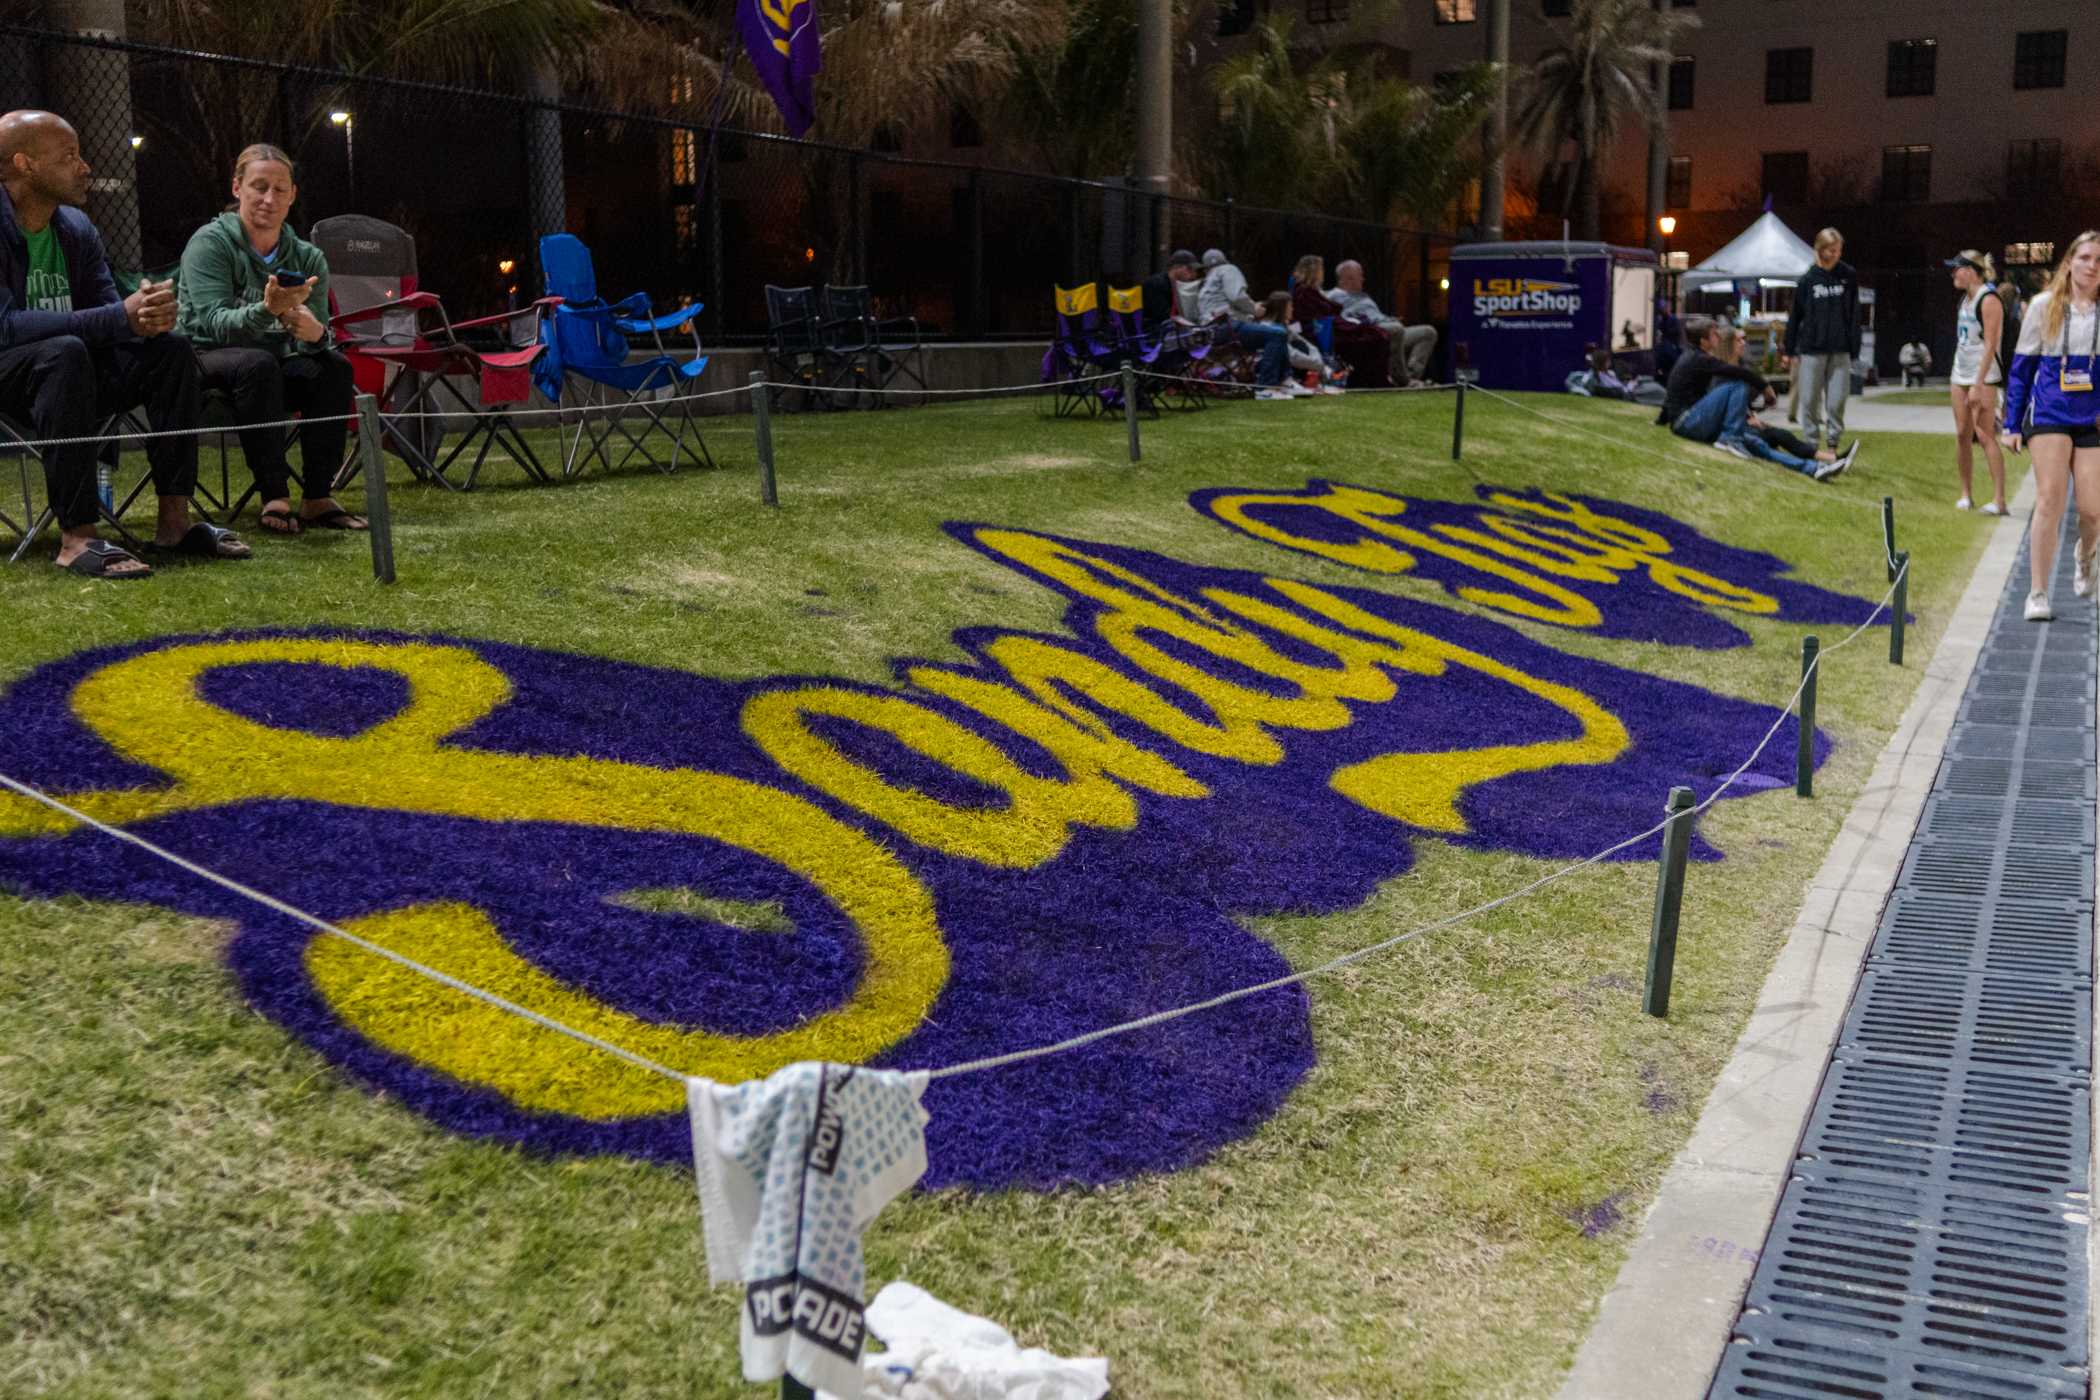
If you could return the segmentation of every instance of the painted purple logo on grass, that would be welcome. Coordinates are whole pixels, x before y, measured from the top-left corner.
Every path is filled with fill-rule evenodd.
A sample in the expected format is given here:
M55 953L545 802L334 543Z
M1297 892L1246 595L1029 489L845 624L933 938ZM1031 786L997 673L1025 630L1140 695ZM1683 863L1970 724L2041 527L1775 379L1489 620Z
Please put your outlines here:
M91 812L416 959L685 1072L736 1081L802 1058L925 1068L1045 1043L1280 975L1286 959L1242 925L1248 915L1342 911L1405 870L1421 837L1557 860L1583 856L1656 820L1671 784L1708 791L1764 734L1774 710L1554 651L1496 623L1408 600L1187 563L1151 553L995 527L951 525L957 541L1070 601L1060 632L971 627L953 634L967 661L899 661L886 688L805 676L739 682L506 644L364 632L177 637L81 654L30 673L7 694L19 775ZM681 1088L269 911L11 796L0 804L0 883L27 893L141 901L237 924L228 956L252 1004L347 1070L452 1130L546 1149L686 1160ZM1044 1187L1181 1167L1254 1130L1313 1062L1307 989L1291 988L1029 1064L934 1082L930 1183ZM1794 741L1782 731L1741 793L1784 780Z
M1250 537L1377 574L1416 574L1440 583L1449 595L1507 614L1619 638L1718 649L1750 645L1750 635L1726 618L1729 613L1795 622L1858 625L1873 615L1876 604L1786 578L1792 567L1775 555L1728 546L1658 512L1588 496L1480 485L1478 504L1415 497L1315 478L1301 490L1205 489L1189 496L1193 508Z

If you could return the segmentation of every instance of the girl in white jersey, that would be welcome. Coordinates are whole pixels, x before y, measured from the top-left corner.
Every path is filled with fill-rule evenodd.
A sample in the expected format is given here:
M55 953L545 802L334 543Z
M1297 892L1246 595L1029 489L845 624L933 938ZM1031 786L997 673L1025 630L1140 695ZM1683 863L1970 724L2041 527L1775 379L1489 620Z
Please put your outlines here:
M2100 231L2085 231L2073 241L2045 291L2034 299L2025 318L2011 366L2003 427L2006 445L2016 452L2025 444L2032 454L2037 493L2030 538L2031 590L2024 612L2029 621L2048 621L2053 615L2047 587L2054 568L2068 488L2075 483L2079 520L2073 587L2078 597L2094 593L2096 554L2100 554L2100 401L2100 249Z
M1962 299L1957 314L1957 338L1950 379L1950 399L1955 419L1957 472L1961 492L1955 508L1968 510L1972 502L1972 439L1981 439L1993 488L1993 500L1982 508L1986 515L2004 515L2007 509L2005 464L1996 429L1998 421L1997 385L2002 381L1999 352L2004 322L2004 306L1994 290L1990 255L1966 249L1946 263Z

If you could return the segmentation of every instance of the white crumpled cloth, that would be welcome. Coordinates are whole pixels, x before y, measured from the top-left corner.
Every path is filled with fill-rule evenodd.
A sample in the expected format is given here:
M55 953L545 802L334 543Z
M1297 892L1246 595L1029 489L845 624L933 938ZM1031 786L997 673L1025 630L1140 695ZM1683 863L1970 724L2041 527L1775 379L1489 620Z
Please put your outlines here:
M1109 1389L1107 1360L1102 1358L1065 1359L1039 1348L1020 1348L1010 1333L998 1324L949 1305L913 1284L897 1280L885 1286L866 1307L866 1328L888 1348L885 1352L864 1354L865 1395L897 1400L1101 1400ZM837 1399L819 1390L820 1400Z

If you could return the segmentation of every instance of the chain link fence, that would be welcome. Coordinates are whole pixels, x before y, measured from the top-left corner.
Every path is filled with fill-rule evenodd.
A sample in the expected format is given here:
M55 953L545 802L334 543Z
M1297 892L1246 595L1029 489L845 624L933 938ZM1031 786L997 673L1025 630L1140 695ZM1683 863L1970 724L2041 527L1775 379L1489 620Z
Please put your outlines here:
M441 295L455 317L490 313L539 295L537 236L566 228L588 243L610 295L644 290L663 307L702 301L710 340L753 343L766 333L764 285L869 284L884 315L914 314L934 336L955 340L1044 338L1054 325L1050 284L1134 279L1155 268L1161 247L1226 248L1259 294L1283 283L1302 252L1363 262L1370 294L1409 321L1441 319L1440 277L1452 238L1360 220L1142 194L1127 186L905 157L723 129L710 178L706 127L443 85L371 78L0 25L0 105L52 109L75 124L93 172L89 209L120 272L171 267L198 226L229 205L233 158L255 140L283 146L298 164L294 228L350 211L396 223L417 241L420 285Z

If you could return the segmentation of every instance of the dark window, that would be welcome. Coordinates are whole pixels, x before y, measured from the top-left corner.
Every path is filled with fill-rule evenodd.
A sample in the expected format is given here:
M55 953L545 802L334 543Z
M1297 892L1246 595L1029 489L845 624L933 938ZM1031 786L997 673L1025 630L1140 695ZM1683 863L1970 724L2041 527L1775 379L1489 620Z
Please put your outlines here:
M1257 0L1220 0L1216 13L1216 35L1221 38L1239 35L1250 31L1257 17Z
M1670 110L1691 110L1694 105L1695 79L1695 59L1687 56L1673 58L1669 71L1667 105Z
M1765 152L1762 157L1762 195L1776 204L1806 204L1809 178L1809 161L1807 151Z
M2065 86L2067 30L2020 32L2016 37L2014 89L2061 88Z
M2006 181L2008 194L2015 196L2033 196L2054 194L2059 190L2061 167L2061 140L2053 138L2010 142L2008 149Z
M1571 0L1542 0L1542 12L1545 17L1550 18L1568 17L1571 13Z
M1886 95L1891 98L1922 96L1931 96L1935 94L1937 43L1934 38L1889 41L1887 48Z
M1665 196L1665 207L1671 209L1689 208L1691 201L1692 161L1687 155L1669 158Z
M1927 144L1884 147L1880 199L1886 203L1920 203L1929 201L1932 147Z
M1310 24L1324 24L1346 21L1349 17L1350 5L1348 0L1305 0L1306 18Z
M1765 94L1766 104L1804 103L1812 100L1813 48L1768 49Z
M1443 24L1471 23L1477 21L1477 0L1433 0L1436 23Z

